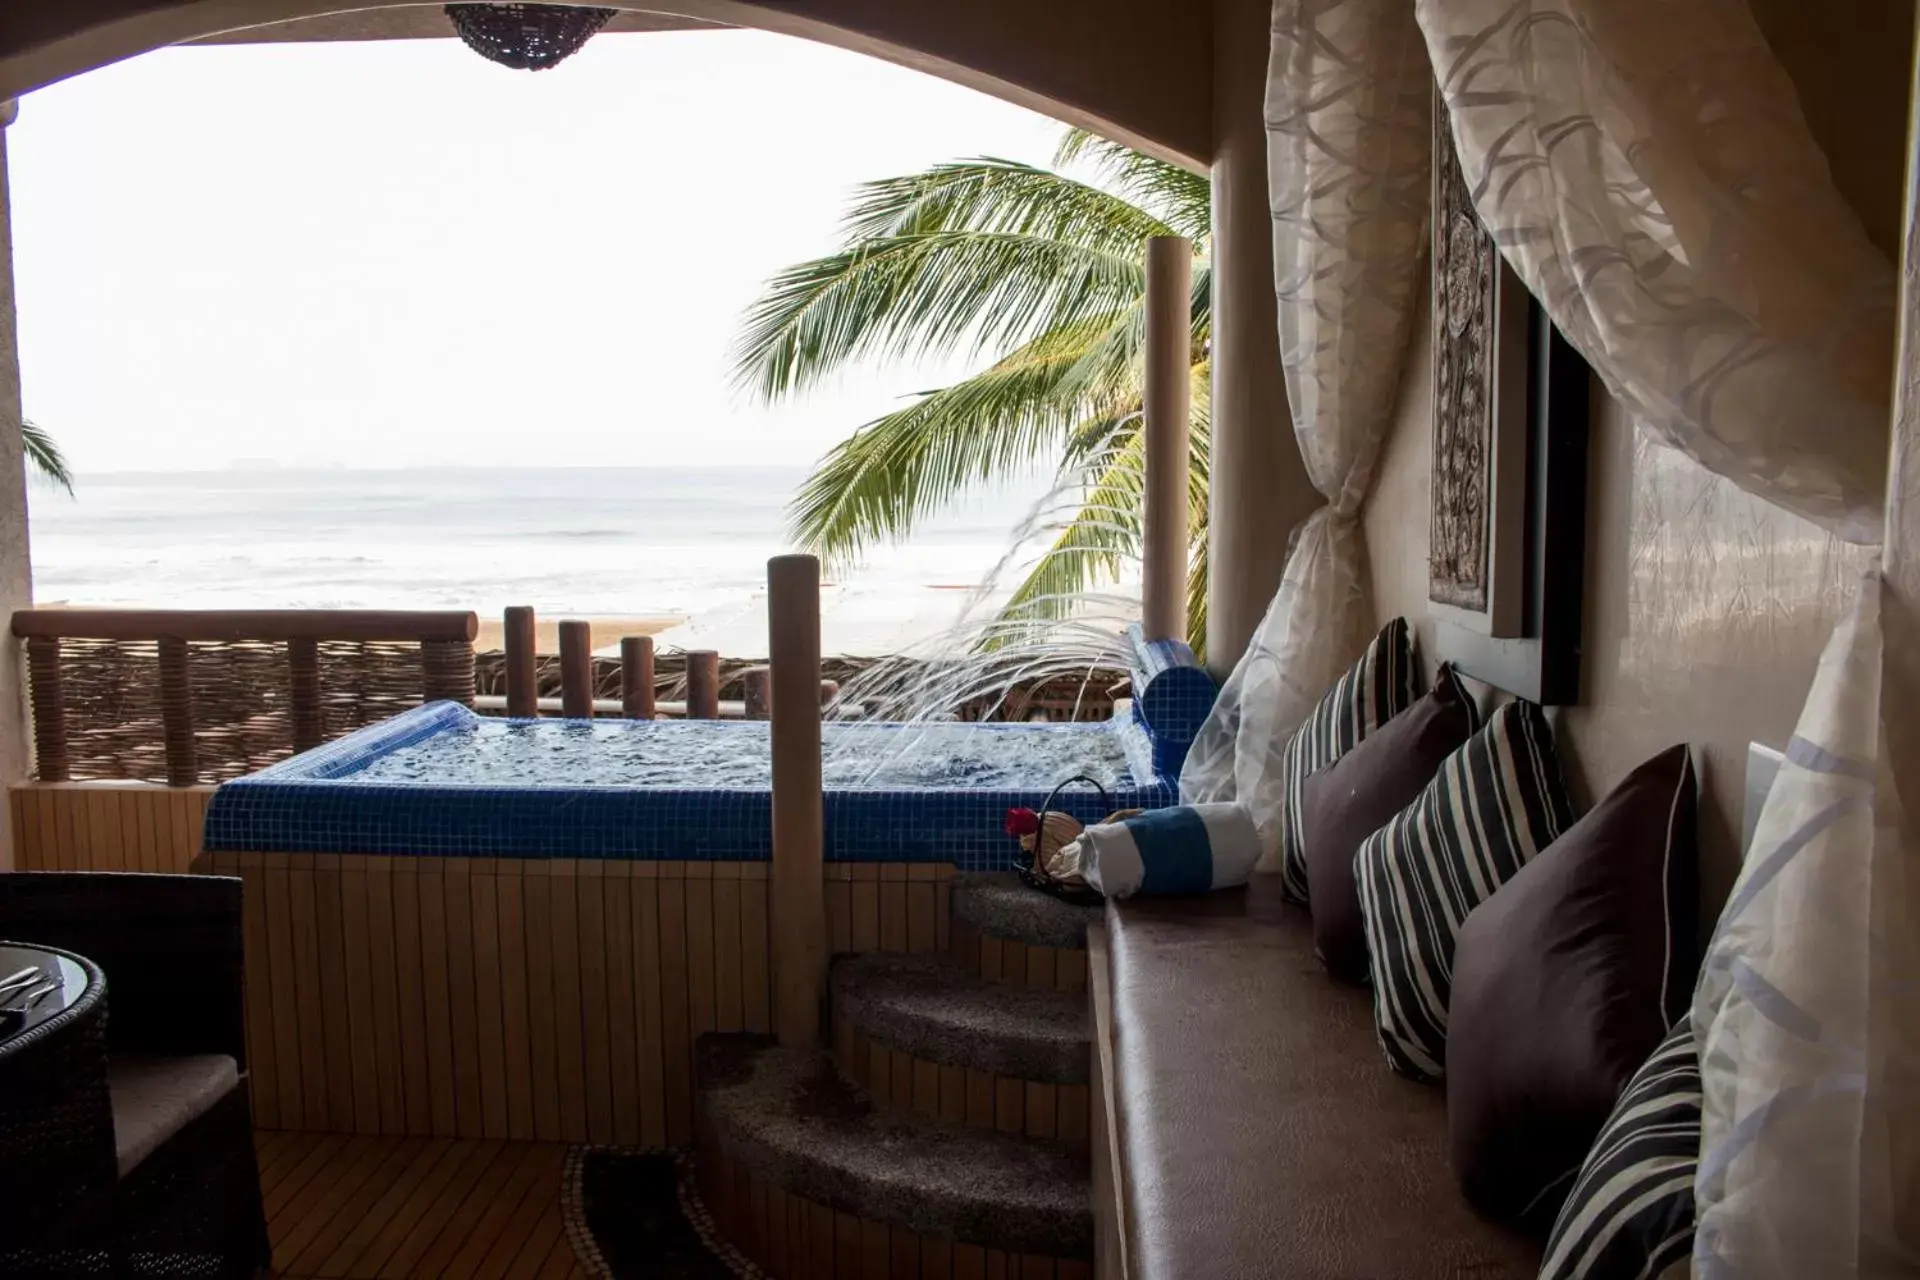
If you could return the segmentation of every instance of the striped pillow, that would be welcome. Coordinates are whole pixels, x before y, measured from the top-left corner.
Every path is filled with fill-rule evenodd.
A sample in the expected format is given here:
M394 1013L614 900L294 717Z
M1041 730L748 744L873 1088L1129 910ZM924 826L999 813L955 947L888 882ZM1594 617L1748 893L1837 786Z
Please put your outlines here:
M1283 889L1287 897L1302 904L1308 902L1308 884L1301 812L1303 784L1311 774L1336 762L1369 734L1416 701L1417 690L1409 627L1404 618L1397 618L1381 631L1351 668L1328 691L1286 745L1282 759L1285 794L1280 835Z
M1459 931L1468 914L1573 823L1573 817L1547 720L1539 705L1516 701L1498 708L1480 731L1450 756L1416 801L1365 840L1355 857L1355 875L1373 972L1376 1030L1390 1065L1399 1073L1426 1081L1443 1077L1452 963Z
M1683 1018L1629 1081L1588 1156L1552 1230L1540 1276L1542 1280L1648 1280L1691 1255L1695 1223L1694 1181L1701 1139L1702 1089L1696 1044L1689 1020Z

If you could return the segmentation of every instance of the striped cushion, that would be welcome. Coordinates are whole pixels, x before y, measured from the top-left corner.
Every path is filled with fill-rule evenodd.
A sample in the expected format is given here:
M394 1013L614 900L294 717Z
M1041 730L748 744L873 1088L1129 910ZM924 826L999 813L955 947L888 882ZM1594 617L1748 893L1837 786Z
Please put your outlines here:
M1684 1017L1628 1083L1588 1156L1550 1234L1540 1280L1648 1280L1691 1255L1695 1221L1694 1182L1701 1137L1702 1087L1694 1035Z
M1408 623L1399 617L1380 632L1357 661L1326 694L1289 741L1283 755L1284 802L1281 829L1283 888L1288 897L1304 904L1309 898L1301 815L1302 787L1311 774L1336 762L1370 733L1416 701L1416 675Z
M1482 729L1451 755L1416 801L1364 841L1356 855L1355 874L1373 971L1376 1028L1386 1057L1394 1070L1418 1080L1442 1078L1453 958L1457 935L1467 915L1574 820L1544 711L1530 702L1511 702L1498 709Z

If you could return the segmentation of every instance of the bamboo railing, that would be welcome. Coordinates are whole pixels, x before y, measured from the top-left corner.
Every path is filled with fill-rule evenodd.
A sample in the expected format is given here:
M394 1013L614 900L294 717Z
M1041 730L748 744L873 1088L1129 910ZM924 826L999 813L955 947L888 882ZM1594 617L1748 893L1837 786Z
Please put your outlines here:
M225 782L431 700L453 699L490 715L767 720L772 707L769 666L763 659L725 659L714 650L658 651L651 637L622 636L614 654L596 654L591 624L571 619L560 624L559 654L537 654L534 610L514 607L504 613L504 651L475 654L476 616L472 612L216 611L33 609L14 614L13 631L26 645L38 782L143 781L181 786ZM1021 681L1003 694L954 708L957 719L1106 719L1125 672ZM828 659L821 662L821 701L830 704L843 686L873 664L866 659Z
M558 655L540 655L536 650L537 621L531 607L514 606L504 611L504 653L486 656L479 666L477 710L517 718L556 715L574 719L601 716L651 720L659 716L705 719L769 717L768 673L766 663L724 663L718 651L688 650L658 661L651 637L622 636L616 658L596 658L591 623L565 619L558 624ZM835 680L822 681L822 701L830 701L840 687ZM731 684L739 684L740 697L728 701L721 694Z
M225 781L430 700L473 701L475 614L468 612L282 611L197 611L34 609L13 614L12 630L26 645L38 780L45 782L101 779L154 781L179 786Z

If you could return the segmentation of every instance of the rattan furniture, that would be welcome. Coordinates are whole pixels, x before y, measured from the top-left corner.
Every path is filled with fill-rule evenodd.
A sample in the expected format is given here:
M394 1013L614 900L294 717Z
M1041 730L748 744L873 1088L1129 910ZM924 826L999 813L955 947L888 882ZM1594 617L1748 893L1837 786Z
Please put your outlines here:
M111 1256L103 1247L115 1177L105 1049L105 981L99 969L81 957L50 948L0 942L0 979L29 968L60 979L61 986L49 993L39 977L0 1001L0 1009L20 1007L21 1016L0 1017L0 1207L0 1275L106 1274Z
M0 1235L0 1274L239 1278L263 1273L270 1260L246 1088L240 880L225 877L86 873L0 874L0 936L78 953L104 975L104 990L80 1003L98 1013L59 1030L61 1052L0 1056L0 1142L0 1186L56 1200L48 1214L59 1244L77 1240L91 1248L49 1254L14 1269L6 1265L7 1242ZM33 1119L34 1091L57 1102ZM0 1221L16 1222L15 1201L0 1207ZM36 1188L42 1180L70 1188L63 1193Z

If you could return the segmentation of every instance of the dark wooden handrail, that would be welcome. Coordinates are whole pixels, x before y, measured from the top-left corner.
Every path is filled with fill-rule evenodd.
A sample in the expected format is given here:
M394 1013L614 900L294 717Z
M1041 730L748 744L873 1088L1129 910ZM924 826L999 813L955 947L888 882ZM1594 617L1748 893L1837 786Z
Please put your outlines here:
M367 642L446 641L472 642L478 634L477 615L470 611L275 610L127 610L50 608L21 610L13 614L12 630L15 637L123 641L170 639L214 642L307 640Z

